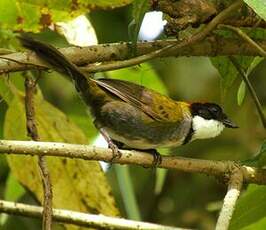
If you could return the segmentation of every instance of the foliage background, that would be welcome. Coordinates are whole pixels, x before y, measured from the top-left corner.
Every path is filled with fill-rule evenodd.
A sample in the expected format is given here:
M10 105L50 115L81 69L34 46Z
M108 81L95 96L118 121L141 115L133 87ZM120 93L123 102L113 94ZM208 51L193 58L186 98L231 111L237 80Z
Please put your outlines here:
M103 73L96 75L131 80L169 95L176 100L193 101L211 101L221 104L229 116L241 127L235 131L227 129L218 137L214 139L196 141L188 145L171 150L178 155L196 158L222 160L235 160L239 161L249 159L259 152L262 143L265 138L265 134L252 101L248 93L245 97L243 103L239 106L237 102L237 94L241 79L237 76L225 93L221 88L221 78L218 72L207 57L181 57L179 58L166 58L154 60L146 64L126 69ZM119 167L114 165L105 172L122 217L140 218L145 221L157 222L162 224L201 229L213 229L226 190L226 186L213 178L195 174L187 174L172 170L168 171L162 170L158 173L152 170L139 167L128 166L139 211L134 214L127 207L127 194L123 194L121 188L126 186L121 180L119 173L125 173L125 169L119 172ZM44 98L61 111L83 132L90 144L97 135L86 108L75 91L73 84L57 73L43 73L38 82ZM132 5L105 11L106 6L96 10L90 6L91 11L87 15L95 29L99 43L128 41L128 26L131 21ZM264 208L264 212L260 211L260 216L252 218L252 214L247 214L242 210L253 204L255 208L257 204L252 202L252 198L256 197L259 203L264 201L266 186L259 186L259 190L254 184L247 193L243 192L244 206L239 205L236 216L241 219L233 222L232 229L238 229L249 226L245 229L257 229L265 227L265 207L257 208L254 213ZM33 194L21 186L10 169L5 156L0 156L0 199L15 200L30 203L38 203ZM265 110L266 104L266 83L265 79L266 61L262 60L251 73L250 80L256 90ZM40 222L33 219L1 215L2 229L40 229ZM18 49L18 45L8 27L10 22L1 22L0 43L1 47ZM48 29L42 29L38 37L59 47L66 46L64 39ZM0 138L7 138L2 128L6 125L8 104L5 100L1 100L0 107ZM9 75L9 81L19 89L23 90L23 74L17 73ZM50 14L49 7L55 8L49 5L41 8L39 17ZM1 94L3 98L11 92L2 90ZM80 8L77 13L88 11L88 7ZM63 8L63 12L57 14L64 20L65 12ZM22 3L32 7L32 1L26 1ZM31 18L32 11L24 13ZM1 75L2 83L7 76ZM1 1L0 8L4 7L4 1ZM37 31L41 27L34 27L33 31ZM57 224L57 229L64 228ZM13 13L5 11L7 15ZM120 169L126 167L120 165Z

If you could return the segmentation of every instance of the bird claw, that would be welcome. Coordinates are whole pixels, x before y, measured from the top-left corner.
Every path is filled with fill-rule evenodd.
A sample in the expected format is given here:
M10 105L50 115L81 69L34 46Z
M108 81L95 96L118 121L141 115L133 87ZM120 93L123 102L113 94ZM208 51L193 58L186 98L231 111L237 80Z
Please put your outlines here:
M102 135L107 142L108 144L108 149L109 147L112 151L112 157L110 161L111 164L115 159L117 159L121 158L122 154L119 150L118 147L112 140L104 128L99 128L99 130ZM99 126L95 120L94 122L96 127L100 127Z
M160 166L161 162L162 162L162 158L160 153L155 149L151 149L149 152L153 155L153 159L152 168L156 168L156 167Z
M111 161L111 163L116 159L120 159L122 155L122 154L119 150L116 144L115 144L111 141L109 141L108 144L108 149L109 147L112 151L112 157L110 161Z

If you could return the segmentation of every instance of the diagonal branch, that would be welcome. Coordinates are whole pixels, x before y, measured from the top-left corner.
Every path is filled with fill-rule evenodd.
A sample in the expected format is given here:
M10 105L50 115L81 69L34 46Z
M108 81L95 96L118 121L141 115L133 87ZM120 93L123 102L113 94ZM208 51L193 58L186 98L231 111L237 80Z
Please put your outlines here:
M38 159L38 163L40 170L41 177L43 186L43 194L44 200L43 204L44 208L43 210L42 229L45 230L51 230L52 224L52 187L49 173L45 156L39 154ZM37 127L35 116L34 97L35 92L36 88L36 82L29 73L25 73L25 103L26 119L26 123L28 135L29 136L35 141L39 141L39 137Z
M229 227L230 221L232 217L235 208L236 202L240 194L241 189L243 184L243 176L241 170L240 170L236 167L235 167L231 175L228 186L228 190L226 196L225 195L223 206L220 213L216 226L216 230L227 230Z
M239 73L246 85L256 106L258 112L262 123L264 128L266 129L266 118L264 113L263 108L257 96L256 92L250 82L248 78L248 76L236 59L235 57L229 56L229 58L232 63L235 67L236 69Z
M257 50L260 54L262 57L266 57L266 51L261 47L251 38L239 28L233 26L227 25L219 25L219 28L223 28L231 30L235 33L241 38L245 41L247 42L255 48L253 49L257 49Z
M174 227L166 226L144 222L128 220L120 218L109 217L102 215L96 215L67 210L61 209L53 209L53 216L54 220L63 223L73 224L79 226L94 228L99 229L106 229L129 230L142 230L146 229L155 230L165 229L166 230L186 230L184 229ZM41 218L43 210L43 208L38 206L28 205L24 204L0 200L0 212L17 215L28 217L37 218Z
M119 150L122 154L121 158L112 161L113 155L112 150L104 148L100 148L93 146L61 143L49 142L16 141L6 140L0 140L0 153L5 154L12 154L36 156L42 155L73 158L77 158L87 160L98 160L115 163L124 164L133 164L148 167L153 167L153 157L151 154L139 151ZM234 167L238 166L243 175L243 180L248 183L262 184L266 184L266 170L243 165L239 165L235 162L231 161L218 161L186 158L171 156L164 156L159 167L163 168L179 170L192 173L200 173L219 177L223 177L229 174Z

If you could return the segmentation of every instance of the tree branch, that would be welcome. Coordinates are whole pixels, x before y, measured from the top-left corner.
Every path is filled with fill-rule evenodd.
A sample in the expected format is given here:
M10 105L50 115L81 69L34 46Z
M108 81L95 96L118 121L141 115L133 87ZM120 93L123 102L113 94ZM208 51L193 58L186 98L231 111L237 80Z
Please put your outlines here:
M63 157L84 159L85 160L99 160L109 162L111 162L113 155L112 150L104 148L100 148L93 146L61 143L49 142L18 141L7 140L0 140L0 153L5 154L13 154L37 156L41 155ZM242 171L244 183L266 184L266 170L243 165L239 165L235 162L231 161L218 161L186 158L171 156L164 156L159 167L163 168L179 170L192 173L201 173L218 177L224 177L229 174L233 168L237 166ZM111 163L128 164L133 164L148 167L153 167L153 157L151 154L139 151L119 150L122 154L121 159L114 159Z
M243 182L243 178L241 170L240 170L236 166L234 170L233 170L229 181L227 194L226 195L224 199L223 207L222 208L217 222L216 229L217 230L227 230L229 227L230 221L232 217L238 197L239 197Z
M182 40L176 41L173 44L164 46L158 49L152 51L132 58L128 60L125 60L119 64L120 67L111 63L106 64L102 71L104 71L112 69L123 68L139 64L146 61L156 58L169 55L172 51L181 49L185 47L191 46L197 42L204 40L210 33L210 32L214 30L219 23L221 23L243 4L242 0L238 0L232 4L227 8L221 12L210 21L204 28L187 38ZM33 66L37 67L42 68L43 64L44 63L38 64L31 62L24 62L20 60L13 58L9 56L2 56L1 58L7 61L15 62L20 65ZM6 68L2 72L0 67L0 73L1 73L8 72ZM128 54L131 56L132 54L130 47L128 47L130 50ZM96 55L94 52L94 56ZM29 59L29 57L26 58Z
M141 230L147 229L154 230L164 229L167 230L182 230L181 228L177 228L144 222L135 221L118 218L110 217L102 215L97 215L89 214L61 209L53 209L53 216L54 220L64 223L73 224L78 226L89 227L99 229L136 230L136 229ZM19 215L27 217L40 218L42 217L43 208L38 206L28 205L24 204L0 200L0 212L11 214Z
M163 53L160 57L187 56L213 56L222 55L227 56L232 55L261 56L259 52L254 47L249 44L245 43L240 44L238 39L233 39L211 36L188 47L184 47L176 50L170 50L167 54ZM106 62L121 60L127 60L131 54L130 43L113 43L109 44L104 44L85 47L71 47L58 49L71 61L78 66L83 66L89 63ZM25 70L36 69L36 66L41 69L46 69L50 67L45 63L33 52L17 52L10 54L0 56L0 74ZM160 40L152 42L138 42L137 47L138 55L146 54L169 45L172 45L176 43L176 39L170 39L168 40ZM266 51L266 40L255 42ZM93 67L89 66L89 71L93 71ZM96 66L95 72L99 71Z
M38 158L38 163L40 170L41 177L43 186L43 203L44 209L43 208L42 230L51 230L52 224L52 187L49 172L46 161L45 156L41 155ZM28 134L35 142L40 140L38 133L36 121L35 117L34 96L36 89L36 82L30 74L31 73L25 73L25 101L26 121L26 125Z

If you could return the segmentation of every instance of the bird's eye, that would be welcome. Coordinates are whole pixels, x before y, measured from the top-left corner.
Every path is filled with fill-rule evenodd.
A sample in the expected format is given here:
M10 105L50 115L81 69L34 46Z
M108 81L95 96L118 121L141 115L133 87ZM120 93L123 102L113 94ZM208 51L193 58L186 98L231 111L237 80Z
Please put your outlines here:
M204 118L207 119L211 119L212 117L211 113L207 110L202 109L200 110L199 111L199 115Z
M211 107L210 110L210 112L214 114L217 114L221 111L219 109L215 107Z

